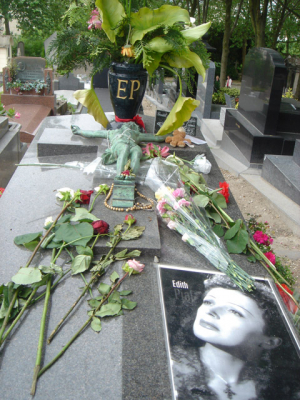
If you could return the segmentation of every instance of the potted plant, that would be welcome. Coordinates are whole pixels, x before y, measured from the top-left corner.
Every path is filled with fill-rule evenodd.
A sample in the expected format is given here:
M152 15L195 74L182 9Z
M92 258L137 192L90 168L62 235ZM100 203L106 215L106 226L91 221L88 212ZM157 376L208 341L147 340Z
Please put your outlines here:
M116 69L132 65L138 70L146 70L150 77L160 67L178 74L177 69L194 67L199 75L205 76L205 70L199 54L203 53L203 46L200 50L199 40L210 27L210 22L199 26L193 26L190 21L188 11L176 6L166 5L154 10L144 7L135 12L131 12L131 0L127 0L123 5L117 0L96 0L96 9L91 12L87 30L90 37L76 29L75 15L76 5L68 10L66 17L69 23L63 35L58 34L57 39L53 41L50 47L53 62L59 65L68 67L82 65L83 61L91 61L100 67L98 71L110 65L111 74L116 73ZM169 116L158 133L162 135L172 132L190 118L192 112L200 103L195 99L183 97L180 79L180 94ZM78 91L75 94L76 99L85 105L97 121L106 127L108 122L91 84L91 89ZM133 100L143 82L138 79L117 78L116 91L116 97ZM69 46L69 51L64 50ZM73 38L76 37L76 44Z
M26 94L44 94L44 90L47 86L47 84L42 80L29 81L23 82L19 79L13 80L11 77L10 79L7 83L7 88L11 89L12 92L17 94L21 94L26 91Z

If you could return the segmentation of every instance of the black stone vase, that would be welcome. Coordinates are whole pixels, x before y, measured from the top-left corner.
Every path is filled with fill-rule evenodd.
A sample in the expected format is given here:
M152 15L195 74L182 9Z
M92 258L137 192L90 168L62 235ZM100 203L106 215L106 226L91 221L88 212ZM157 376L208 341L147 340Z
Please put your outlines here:
M109 84L110 96L114 111L116 116L121 119L132 119L137 113L142 102L146 88L148 74L141 64L112 63L109 70Z

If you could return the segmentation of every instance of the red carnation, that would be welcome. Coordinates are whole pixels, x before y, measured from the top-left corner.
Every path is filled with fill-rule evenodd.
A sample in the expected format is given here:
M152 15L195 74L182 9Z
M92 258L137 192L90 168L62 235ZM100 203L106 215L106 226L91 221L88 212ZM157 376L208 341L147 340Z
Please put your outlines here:
M5 190L4 188L0 188L0 198Z
M223 189L218 193L221 193L225 198L226 203L229 203L229 192L228 187L229 189L229 184L226 182L219 182L219 187Z
M91 195L92 195L93 191L94 190L87 190L89 191L84 190L80 190L81 195L80 196L80 200L77 200L76 203L85 204L89 204Z
M109 229L109 224L102 220L98 220L93 222L92 221L92 225L94 229L94 233L97 234L104 234L108 233Z
M121 175L130 176L130 171L128 170L126 170L122 172Z

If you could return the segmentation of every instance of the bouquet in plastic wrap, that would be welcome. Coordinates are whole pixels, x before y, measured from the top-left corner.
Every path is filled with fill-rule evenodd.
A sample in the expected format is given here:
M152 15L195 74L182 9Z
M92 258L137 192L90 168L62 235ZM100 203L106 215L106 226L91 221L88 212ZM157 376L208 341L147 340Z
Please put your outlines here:
M149 186L155 191L155 196L158 202L157 209L159 214L167 224L170 229L175 231L182 235L182 240L188 243L209 260L216 268L230 277L235 284L243 290L250 291L255 288L253 279L232 260L219 238L213 231L207 218L200 208L194 204L192 198L188 195L183 187L178 187L180 182L180 178L178 170L173 165L163 161L159 160L157 162L153 162L149 170L146 181Z

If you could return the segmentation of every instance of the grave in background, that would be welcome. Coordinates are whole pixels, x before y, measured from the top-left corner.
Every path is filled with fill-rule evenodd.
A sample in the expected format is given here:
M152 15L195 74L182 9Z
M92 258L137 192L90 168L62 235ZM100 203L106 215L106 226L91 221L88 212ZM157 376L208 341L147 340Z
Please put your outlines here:
M75 77L73 73L70 73L63 76L58 79L53 81L54 88L55 92L57 90L75 90L73 91L84 89L84 82L79 79L80 78Z
M12 108L21 113L21 118L20 123L22 124L21 133L24 132L24 140L27 144L31 142L35 131L43 119L47 116L56 114L56 99L53 90L53 70L51 69L45 68L46 60L39 57L17 57L13 60L18 66L18 71L15 79L18 79L22 82L32 82L38 80L43 80L48 86L40 93L36 93L34 89L29 92L26 91L21 94L7 87L8 82L11 80L9 68L3 68L3 93L1 97L1 100L4 105ZM28 117L33 113L35 117L32 119Z
M238 110L227 110L225 121L222 148L243 163L249 166L258 164L262 164L265 154L292 155L296 138L300 138L299 128L300 124L300 107L281 100L287 74L283 59L275 50L264 48L252 48L246 57Z
M8 117L0 117L0 187L6 187L11 177L15 171L17 167L16 166L21 160L27 148L20 141L20 131L21 125L13 122L9 122Z

